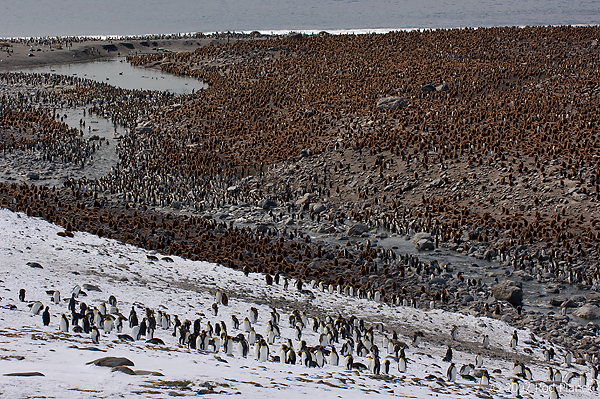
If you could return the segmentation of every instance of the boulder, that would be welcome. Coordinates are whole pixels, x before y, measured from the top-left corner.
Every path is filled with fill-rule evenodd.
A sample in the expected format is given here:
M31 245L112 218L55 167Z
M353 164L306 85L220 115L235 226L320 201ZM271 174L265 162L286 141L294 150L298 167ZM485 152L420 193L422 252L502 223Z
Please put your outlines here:
M431 240L431 234L426 232L419 232L415 234L412 239L413 244L415 244L422 239Z
M98 287L94 285L90 284L83 284L83 288L89 291L103 292L102 291L99 287ZM158 260L158 258L155 259Z
M368 232L369 230L368 226L367 226L363 224L356 224L347 229L347 235L350 236L356 236L354 237L360 236L364 233Z
M436 91L447 91L449 90L449 86L448 85L444 83L444 84L439 85L435 87Z
M322 212L326 210L327 209L326 205L322 202L318 202L312 206L312 211L317 214Z
M261 208L266 210L271 209L276 207L276 203L274 201L265 198L259 202L259 205Z
M428 250L435 250L435 244L429 239L421 239L414 243L417 250L421 251Z
M310 203L318 196L314 193L307 193L302 196L302 197L298 199L295 203L296 206L304 206L304 204L309 203Z
M422 87L422 91L425 92L431 92L436 91L436 87L431 84L427 84L423 86Z
M408 106L408 103L401 97L386 97L384 98L380 98L377 102L376 108L380 111L393 110L397 108L400 108Z
M522 304L523 294L522 288L519 284L514 281L510 280L505 280L492 287L492 292L495 298L495 299L507 301L513 305L517 306Z
M585 304L574 311L572 315L588 320L593 320L600 319L600 307L596 305L592 304Z
M561 306L567 299L563 297L558 296L554 296L550 298L549 303L552 306Z
M134 363L130 360L126 358L122 357L112 357L103 357L87 363L85 364L93 364L99 366L110 367L112 368L122 366L134 366Z

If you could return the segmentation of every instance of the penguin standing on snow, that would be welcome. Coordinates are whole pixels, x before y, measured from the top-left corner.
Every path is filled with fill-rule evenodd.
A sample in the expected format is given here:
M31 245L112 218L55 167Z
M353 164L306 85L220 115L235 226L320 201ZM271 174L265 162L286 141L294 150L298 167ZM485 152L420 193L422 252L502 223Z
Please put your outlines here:
M447 370L446 376L447 374L448 381L453 382L456 380L457 374L457 369L455 364L453 363L451 363Z
M242 323L242 330L245 332L249 332L251 329L251 323L248 317L246 317Z
M95 326L94 325L91 329L91 339L94 344L98 344L99 342L100 334L98 328Z
M475 360L476 367L481 368L483 365L483 355L482 357L481 353L478 353Z
M511 341L510 345L512 349L516 349L516 348L518 344L518 337L517 330L514 330Z
M406 372L407 362L404 356L401 356L398 360L398 371L402 373Z
M488 384L489 386L489 375L487 370L484 370L484 371L481 377L481 385L487 386Z
M129 317L128 322L129 320L129 328L133 328L133 327L138 325L139 324L137 315L135 310L133 306L132 306Z
M258 312L257 308L253 307L252 306L248 312L248 318L251 323L256 323L258 319Z
M383 370L384 374L389 374L390 369L390 365L391 363L389 359L384 359L383 364Z
M446 362L452 362L453 353L451 347L449 346L448 345L445 357L442 360Z
M36 315L38 315L43 308L44 310L44 307L42 303L38 301L35 301L31 306L31 312Z
M69 298L69 303L68 307L69 311L74 312L76 311L76 304L75 295L73 292L70 299Z
M332 346L330 354L330 358L329 361L331 365L336 366L339 364L339 356L337 352L336 351L335 347Z
M43 324L44 326L48 326L50 322L50 319L49 306L46 306L46 307L43 313L42 314L42 318Z
M68 332L69 324L69 323L65 315L66 314L62 314L59 325L60 329L60 331L64 332Z

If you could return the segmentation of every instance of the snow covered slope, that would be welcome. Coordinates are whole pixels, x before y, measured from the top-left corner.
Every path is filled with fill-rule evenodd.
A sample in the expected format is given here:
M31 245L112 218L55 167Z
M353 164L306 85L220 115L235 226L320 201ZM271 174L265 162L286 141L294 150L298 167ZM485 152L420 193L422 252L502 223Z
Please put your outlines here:
M564 362L564 351L555 347L556 357L546 363L543 353L546 343L533 341L528 331L518 331L519 343L514 350L510 346L513 329L501 321L441 311L389 306L379 302L320 291L306 283L303 292L298 292L292 280L286 290L283 283L267 286L263 275L249 275L214 264L170 257L77 231L72 238L58 235L63 229L42 220L0 208L0 396L8 398L43 397L70 398L193 396L201 394L211 397L238 394L242 397L279 398L283 395L288 399L316 395L320 398L339 397L348 398L372 395L419 398L433 396L480 398L516 396L514 360L522 361L532 371L532 380L518 378L521 396L549 398L551 387L556 387L562 398L596 396L589 388L593 381L590 366L573 363L569 368ZM274 362L289 337L297 355L301 344L294 337L296 328L289 325L289 317L294 309L306 314L306 325L301 331L301 338L310 347L317 347L329 315L333 325L338 317L349 321L351 316L364 320L365 328L374 327L374 342L380 350L381 374L377 375L368 370L345 369L343 355L338 366L327 363L320 367ZM234 349L232 354L225 353L221 344L217 352L190 348L173 335L175 315L181 320L200 320L201 330L225 321L228 336L249 335L233 325L232 314L242 323L252 306L258 310L258 320L251 326L268 340L267 330L273 308L280 314L280 335L270 344L268 361L255 360L254 344L245 359ZM147 337L131 342L118 338L118 334L135 335L125 319L122 332L100 330L100 342L93 343L90 334L60 330L60 317L64 313L71 323L69 300L75 287L82 288L76 303L84 302L92 309L106 306L110 314L109 296L116 296L118 312L127 317L133 306L141 322L147 309L169 315L171 324L167 330L158 325L153 336L164 341L164 345L145 342ZM454 349L452 361L458 367L475 362L476 353L482 353L483 364L464 378L459 375L455 381L448 381L446 374L450 362L442 360L447 350L446 343ZM407 370L400 373L397 361L382 342L392 337L392 330L399 333L398 342L406 343ZM87 363L106 356L127 358L135 364L120 371ZM49 308L50 324L44 327L41 314L33 314L31 308L37 300ZM212 309L216 291L227 293L228 305L219 305L215 316ZM548 383L548 366L561 372L563 383ZM352 362L369 365L369 359L356 353L356 344ZM410 341L418 330L425 336L416 348ZM51 301L55 289L62 295L58 304ZM389 374L382 373L385 359L391 361ZM312 327L314 317L323 324L315 333ZM489 349L481 344L484 334L490 337ZM486 369L490 377L489 382L477 377ZM333 343L339 354L346 339ZM577 376L584 373L588 376L585 388ZM25 301L19 301L19 289L25 289ZM457 332L456 341L449 335L454 325ZM564 382L569 372L575 376L568 384ZM18 374L36 372L44 375L24 376ZM376 328L379 323L385 328L382 333ZM323 344L326 353L332 346Z

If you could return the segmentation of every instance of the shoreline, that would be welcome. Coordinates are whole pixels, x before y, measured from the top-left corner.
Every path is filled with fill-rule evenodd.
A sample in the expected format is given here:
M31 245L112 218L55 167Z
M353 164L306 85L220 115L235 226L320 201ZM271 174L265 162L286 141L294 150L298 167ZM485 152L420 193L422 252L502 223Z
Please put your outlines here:
M132 55L136 56L156 54L165 54L191 52L200 47L211 45L218 45L234 41L242 40L256 36L226 36L191 38L180 38L158 39L147 38L95 39L91 38L80 41L71 41L66 38L61 42L55 41L56 38L45 38L41 41L30 41L26 39L17 41L7 41L0 39L0 72L10 72L22 69L47 65L57 65L88 62L102 59Z

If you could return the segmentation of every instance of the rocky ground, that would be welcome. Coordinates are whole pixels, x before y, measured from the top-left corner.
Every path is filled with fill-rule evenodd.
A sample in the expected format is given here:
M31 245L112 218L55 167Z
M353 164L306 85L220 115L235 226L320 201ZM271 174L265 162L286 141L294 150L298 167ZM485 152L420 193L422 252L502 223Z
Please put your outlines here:
M444 86L418 85L379 91L389 95L404 91L407 100L396 110L375 110L376 99L368 99L368 112L361 108L366 100L358 95L351 113L336 109L317 94L338 98L339 85L314 95L314 107L291 105L274 86L289 81L290 93L308 93L302 79L292 80L292 75L305 73L294 62L310 68L298 54L314 50L297 37L285 42L267 43L268 48L217 46L178 56L171 54L132 60L177 73L201 74L213 86L199 97L185 98L175 107L172 100L153 108L152 115L129 119L133 133L116 147L122 156L120 167L99 181L72 179L51 190L8 182L0 188L1 206L53 221L70 230L84 230L154 250L198 260L208 260L250 273L291 276L341 290L353 288L356 294L379 295L388 303L413 303L419 307L439 307L480 316L498 317L516 326L528 328L551 342L565 344L582 356L600 349L597 323L598 315L599 172L594 159L597 128L588 124L589 138L578 131L560 141L560 125L571 127L579 122L549 121L550 129L524 110L519 125L539 134L534 144L520 136L522 147L503 143L518 137L506 136L490 145L487 126L500 137L505 121L481 121L474 111L462 120L466 132L481 128L482 134L461 138L461 134L419 123L419 117L444 124L461 111L472 85L467 78L451 83L447 97ZM530 86L549 77L525 73L502 80L498 93L509 87L509 96L530 95ZM473 89L471 107L484 115L490 112L486 91ZM104 103L97 108L118 115L119 109L136 109L120 94L109 93L119 106ZM597 44L588 43L586 30L579 40L578 54L597 51ZM506 47L534 57L541 49L527 44ZM294 130L295 126L321 132L302 134ZM389 138L399 130L408 143ZM547 131L552 132L552 150L545 143ZM543 93L540 98L550 103L554 94ZM597 97L597 88L581 90ZM588 110L587 96L578 106ZM240 131L240 126L251 126L252 132ZM576 148L589 148L589 153L577 153ZM459 143L444 144L444 136ZM282 129L280 136L266 129ZM485 79L477 68L473 75ZM310 41L335 39L313 37Z

